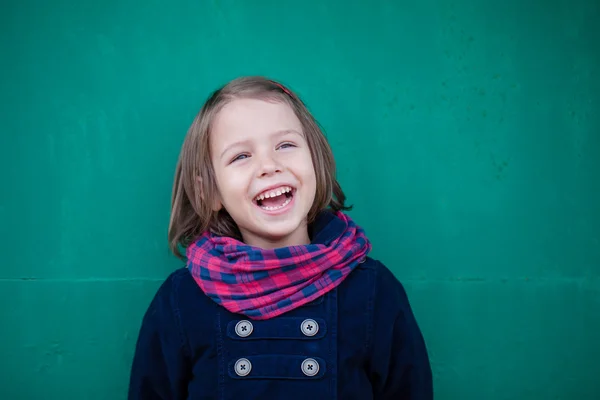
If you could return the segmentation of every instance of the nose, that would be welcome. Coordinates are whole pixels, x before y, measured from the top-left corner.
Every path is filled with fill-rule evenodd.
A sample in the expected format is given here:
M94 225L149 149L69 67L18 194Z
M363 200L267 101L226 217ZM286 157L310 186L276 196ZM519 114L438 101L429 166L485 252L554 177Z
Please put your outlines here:
M270 155L262 155L260 159L259 170L259 176L262 177L270 176L274 174L282 172L282 167L280 163L275 158Z

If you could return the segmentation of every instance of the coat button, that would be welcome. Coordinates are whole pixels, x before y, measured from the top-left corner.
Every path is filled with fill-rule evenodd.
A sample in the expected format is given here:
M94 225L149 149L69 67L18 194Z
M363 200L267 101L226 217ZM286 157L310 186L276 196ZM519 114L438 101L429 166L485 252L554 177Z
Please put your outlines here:
M307 376L314 376L318 373L319 369L319 365L317 361L311 358L308 358L303 361L301 366L302 370L303 373Z
M253 326L251 322L246 320L242 320L237 323L235 327L235 331L238 336L242 337L246 337L250 335L253 331Z
M248 359L244 358L240 358L235 364L235 371L238 376L246 376L251 372L252 366L251 362Z
M315 320L311 319L306 319L302 322L301 326L301 330L304 335L308 336L312 336L316 335L319 329L319 325L318 324Z

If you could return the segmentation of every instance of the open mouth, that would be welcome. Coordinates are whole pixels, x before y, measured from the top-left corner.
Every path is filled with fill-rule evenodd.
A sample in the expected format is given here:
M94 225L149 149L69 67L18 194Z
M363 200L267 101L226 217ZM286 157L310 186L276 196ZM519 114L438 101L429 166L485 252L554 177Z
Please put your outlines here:
M292 201L294 194L296 190L289 186L282 186L275 189L271 189L261 193L253 199L254 203L264 210L269 211L274 211L282 209L288 205Z

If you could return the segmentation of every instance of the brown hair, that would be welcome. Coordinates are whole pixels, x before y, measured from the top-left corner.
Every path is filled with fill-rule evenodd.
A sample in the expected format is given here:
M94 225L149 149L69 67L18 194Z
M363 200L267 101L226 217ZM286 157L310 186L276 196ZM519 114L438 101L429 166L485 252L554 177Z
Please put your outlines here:
M327 208L334 211L351 209L344 204L345 196L335 176L335 161L330 147L320 126L297 95L277 82L263 77L242 77L234 80L212 93L191 124L183 143L176 169L172 195L171 213L168 236L170 250L178 257L184 260L184 255L178 246L185 248L206 230L241 240L241 235L237 226L226 210L214 211L212 206L218 195L214 171L210 156L209 136L212 122L224 105L237 98L255 98L286 103L291 107L300 121L309 147L316 175L316 192L314 202L306 220L310 224L319 212Z

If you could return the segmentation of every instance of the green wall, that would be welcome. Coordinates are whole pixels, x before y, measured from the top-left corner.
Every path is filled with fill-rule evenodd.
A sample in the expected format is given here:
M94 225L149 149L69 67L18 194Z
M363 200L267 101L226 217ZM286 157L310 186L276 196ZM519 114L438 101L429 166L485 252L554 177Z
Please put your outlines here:
M0 399L125 399L131 356L142 314L159 283L180 264L168 254L166 238L172 177L179 148L188 126L211 89L238 75L263 74L282 80L300 93L325 127L339 163L339 177L355 209L351 215L364 226L374 242L374 254L389 265L406 286L430 349L437 399L600 399L600 23L600 2L593 0L473 2L444 0L359 2L355 1L306 1L283 7L280 1L176 1L172 2L5 0L0 13L1 95L0 167L3 187L0 202Z

